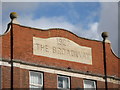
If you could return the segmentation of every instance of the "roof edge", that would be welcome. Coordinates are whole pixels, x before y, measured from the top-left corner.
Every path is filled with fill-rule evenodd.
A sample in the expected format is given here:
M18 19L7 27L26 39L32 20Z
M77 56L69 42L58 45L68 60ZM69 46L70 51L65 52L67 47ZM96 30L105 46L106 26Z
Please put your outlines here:
M92 41L101 42L103 41L93 39L85 38L86 37L81 37L70 31L66 29L60 28L55 28L43 29L33 27L27 26L22 25L13 23L13 24L23 27L34 29L36 30L47 31L55 29L58 30L63 30L68 32L78 37L79 38ZM108 43L110 42L105 42Z
M47 31L55 29L58 30L63 30L72 34L79 38L92 41L101 42L102 44L103 41L96 40L94 39L90 39L83 37L81 37L70 31L66 29L60 28L56 28L42 29L36 28L27 26L21 25L17 23L8 23L7 28L7 30L1 35L0 36L0 37L5 35L9 32L11 28L11 24L17 25L23 27L29 28L42 31ZM107 41L106 43L110 44L110 49L112 53L116 58L120 59L120 56L119 58L117 54L116 56L116 54L113 50L110 42Z
M110 49L112 53L116 58L120 59L120 58L114 51L110 43Z
M5 32L2 33L4 34L0 34L0 37L6 35L11 29L11 23L8 23L7 28L5 31Z
M92 41L101 42L102 44L103 41L96 40L94 39L90 39L83 37L81 37L70 31L66 29L60 28L55 28L43 29L36 28L22 25L18 24L15 25L19 25L19 26L33 29L37 30L46 31L53 30L54 29L67 31L67 32L71 33L77 37L83 39ZM114 52L112 48L111 43L108 39L105 43L106 43L110 44L110 48L112 53L116 58L120 59L120 57L117 56L115 52Z

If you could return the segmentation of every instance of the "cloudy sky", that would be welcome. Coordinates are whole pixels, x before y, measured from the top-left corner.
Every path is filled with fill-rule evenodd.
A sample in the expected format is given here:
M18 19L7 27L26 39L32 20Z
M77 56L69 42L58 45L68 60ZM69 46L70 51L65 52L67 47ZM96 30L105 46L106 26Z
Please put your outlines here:
M102 40L101 35L102 32L105 31L109 32L109 40L110 40L112 44L112 48L114 52L118 55L118 3L116 2L103 2L100 0L96 0L98 2L94 2L95 0L90 2L79 2L74 0L74 2L71 0L70 0L66 2L57 2L29 2L31 1L27 2L15 2L15 0L12 1L14 2L9 2L6 0L3 1L5 2L2 1L1 5L0 5L2 9L2 26L0 26L1 27L2 27L1 33L3 33L5 30L7 26L7 25L10 21L10 20L9 16L10 12L17 12L19 15L18 21L19 21L21 25L33 27L42 29L57 28L61 28L66 29L78 35L78 36L87 38L95 40ZM68 2L71 1L73 2Z

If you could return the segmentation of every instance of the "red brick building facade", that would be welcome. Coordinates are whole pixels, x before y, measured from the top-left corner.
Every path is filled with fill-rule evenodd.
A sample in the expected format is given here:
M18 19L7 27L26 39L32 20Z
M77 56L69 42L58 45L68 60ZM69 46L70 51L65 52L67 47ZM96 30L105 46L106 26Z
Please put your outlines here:
M79 37L76 35L68 31L63 29L59 29L55 28L55 29L42 30L24 26L16 24L12 24L12 28L9 28L10 30L13 29L13 87L16 88L28 88L33 87L31 88L37 87L42 88L58 88L63 89L61 88L70 89L68 88L74 89L90 87L97 88L105 88L104 58L103 47L103 43L100 41L95 40L91 40L84 38ZM2 54L0 58L1 82L1 88L10 88L11 78L11 35L10 31L7 31L4 35L0 36L1 40L2 43L0 45ZM106 42L105 44L106 50L106 65L107 83L107 87L110 88L120 88L120 69L119 71L120 58L119 58L112 52L110 43Z

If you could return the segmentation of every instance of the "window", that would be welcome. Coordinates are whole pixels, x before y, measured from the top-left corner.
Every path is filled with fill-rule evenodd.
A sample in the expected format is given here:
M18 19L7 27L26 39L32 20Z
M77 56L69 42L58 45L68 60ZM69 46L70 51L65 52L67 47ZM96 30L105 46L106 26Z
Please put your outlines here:
M31 90L33 89L31 88L39 88L41 90L43 87L43 73L38 72L30 71L30 86Z
M96 90L96 82L91 80L84 80L84 87L85 89L83 90Z
M58 88L61 89L70 89L70 78L65 76L60 76L59 74L58 79Z

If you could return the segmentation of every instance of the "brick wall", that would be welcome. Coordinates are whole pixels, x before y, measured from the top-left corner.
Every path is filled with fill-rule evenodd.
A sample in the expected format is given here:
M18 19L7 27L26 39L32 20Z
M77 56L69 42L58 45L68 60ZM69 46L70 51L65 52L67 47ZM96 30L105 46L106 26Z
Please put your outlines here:
M98 41L90 40L82 38L79 37L68 31L61 29L58 30L58 29L43 30L31 28L13 24L14 42L14 52L13 50L14 55L14 59L19 60L26 61L24 62L29 62L37 64L52 66L60 68L67 68L69 67L74 70L78 70L80 71L87 72L104 75L103 51L102 42ZM74 62L67 61L58 59L41 56L39 56L33 55L33 37L47 38L52 37L62 37L67 38L82 46L91 47L92 49L92 65L90 65ZM116 75L117 77L120 76L120 71L118 67L118 64L120 64L120 59L114 55L111 49L111 47L109 43L106 43L107 63L107 74L111 76L112 76ZM28 70L18 69L20 68L14 68L15 84L15 88L19 87L28 88L29 86L29 75ZM7 33L7 34L1 37L0 38L2 38L2 58L10 59L10 32ZM44 73L44 87L47 88L54 87L55 89L57 85L56 84L57 75L48 73ZM2 86L6 88L9 88L10 86L9 81L10 83L10 68L8 67L4 67L3 65L2 70L3 84ZM72 81L71 86L73 88L80 86L83 87L83 80L79 78L76 78L72 77L71 80ZM98 82L98 86L100 87L104 87L104 85L100 82ZM16 83L18 82L23 82L21 83ZM51 77L53 78L48 78ZM115 85L114 87L116 87Z
M11 76L10 72L11 73L10 67L2 66L2 88L10 88L10 83L11 79L10 74Z
M62 67L66 68L71 67L72 69L84 71L88 71L99 74L104 74L103 63L103 55L102 42L90 40L85 39L81 38L80 38L72 33L71 32L60 29L59 30L55 29L47 30L48 31L33 29L34 28L25 27L17 25L13 25L14 37L14 59L23 60L23 61L35 63L45 65L49 65L58 67ZM77 43L82 46L91 47L92 49L92 60L93 64L91 65L84 64L80 63L73 62L52 58L41 56L39 56L33 55L33 36L36 37L44 38L55 37L64 37L69 39ZM118 63L120 63L120 58L118 61L118 59L112 52L110 46L111 45L107 43L106 46L107 51L106 49L107 57L107 70L109 75L117 75L118 77L118 71L120 74L120 71L118 69ZM2 39L3 41L2 46L3 44L3 48L2 52L3 54L3 58L10 58L10 33L7 33Z
M57 88L57 75L55 74L48 73L44 73L44 88L48 88L52 89L53 88Z
M14 67L14 74L13 75L14 79L13 79L14 81L13 86L14 84L14 88L29 88L29 70L22 69ZM10 88L11 80L11 68L10 67L2 66L2 88Z
M31 70L22 69L18 68L14 68L14 76L13 74L14 78L14 88L23 88L21 89L25 88L29 88L29 71ZM52 89L58 88L57 87L57 74L43 72L43 87L49 89L47 88ZM8 67L2 66L2 88L10 88L10 80L11 82L10 75L10 67ZM83 88L84 88L84 80L86 80L86 78L70 77L70 86L72 89ZM101 81L96 81L96 84L98 89L101 88L105 88L105 83ZM116 84L115 84L108 82L108 88L120 88L120 85Z
M84 82L83 84L83 79L81 78L71 77L71 88L74 88L72 89L77 88L83 88L84 86L83 87Z

